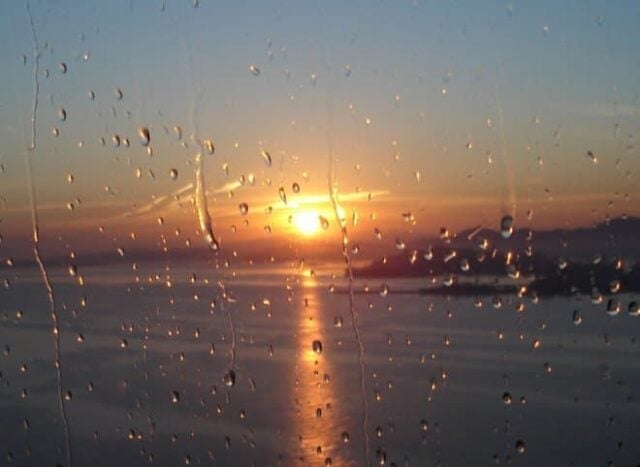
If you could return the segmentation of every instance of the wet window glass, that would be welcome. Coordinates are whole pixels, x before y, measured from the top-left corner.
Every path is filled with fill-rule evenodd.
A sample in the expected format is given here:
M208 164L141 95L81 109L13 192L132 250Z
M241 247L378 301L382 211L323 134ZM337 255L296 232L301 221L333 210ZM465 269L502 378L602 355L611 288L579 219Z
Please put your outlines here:
M315 1L148 0L78 1L15 0L0 7L0 464L21 466L144 465L294 466L635 465L640 458L640 348L640 202L640 60L639 2Z

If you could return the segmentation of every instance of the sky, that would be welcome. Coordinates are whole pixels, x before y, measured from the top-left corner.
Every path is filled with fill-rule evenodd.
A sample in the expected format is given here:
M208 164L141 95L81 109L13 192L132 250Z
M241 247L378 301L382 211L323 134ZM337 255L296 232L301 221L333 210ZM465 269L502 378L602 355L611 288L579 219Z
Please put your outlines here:
M203 181L213 230L222 247L234 250L290 243L335 244L340 234L328 193L333 190L353 241L392 246L396 241L435 236L443 225L453 231L478 225L497 229L502 215L512 214L517 226L544 229L591 225L623 214L640 215L638 132L640 128L640 4L634 1L500 2L454 1L177 1L43 2L3 2L0 8L0 206L0 258L27 255L32 230L26 160L30 163L42 246L45 253L185 246L204 243L195 208L197 153L203 153ZM300 224L322 216L329 224L313 228ZM150 145L141 142L140 128L149 129ZM210 140L216 149L210 155L205 140ZM36 84L38 105L33 120ZM35 148L29 149L35 127Z

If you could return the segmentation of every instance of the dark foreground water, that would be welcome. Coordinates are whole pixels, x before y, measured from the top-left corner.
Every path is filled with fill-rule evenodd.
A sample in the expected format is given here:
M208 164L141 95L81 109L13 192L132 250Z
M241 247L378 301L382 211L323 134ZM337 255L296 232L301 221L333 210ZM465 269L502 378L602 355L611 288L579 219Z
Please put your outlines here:
M606 303L594 304L589 297L542 299L538 302L504 296L500 308L493 306L494 297L470 298L377 293L382 281L367 281L374 293L354 296L362 344L366 401L362 399L358 347L352 327L348 295L330 292L330 285L345 286L344 280L289 268L252 268L232 278L203 267L166 270L163 265L142 265L136 270L120 267L79 269L84 285L61 269L52 271L61 335L63 385L73 465L262 465L367 465L363 417L366 402L369 463L421 466L516 465L633 466L640 462L640 354L637 339L640 321L622 312L613 318L605 312ZM10 284L0 292L1 321L0 464L46 466L66 463L63 426L59 411L52 328L45 290L35 270L4 270ZM425 285L415 281L387 281L391 292ZM236 384L226 386L223 375L232 367ZM235 327L235 363L231 355L233 338L228 317ZM574 325L573 310L581 311L582 324ZM624 305L638 297L618 296ZM315 352L313 341L321 342L322 353Z

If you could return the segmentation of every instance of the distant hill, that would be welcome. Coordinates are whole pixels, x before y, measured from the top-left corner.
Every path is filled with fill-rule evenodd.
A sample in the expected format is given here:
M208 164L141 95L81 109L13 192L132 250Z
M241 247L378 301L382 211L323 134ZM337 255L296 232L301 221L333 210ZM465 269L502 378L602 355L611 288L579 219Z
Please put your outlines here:
M526 276L533 278L528 287L540 294L551 294L592 293L615 294L618 289L625 291L640 291L640 241L640 218L626 219L618 219L589 228L581 228L569 230L531 231L517 230L510 238L503 238L501 234L489 229L478 229L466 230L451 238L439 239L431 246L415 249L408 248L401 253L375 260L364 266L352 269L356 278L435 277L451 274L458 276L488 275L495 276L506 276L516 279ZM455 293L455 287L445 290Z
M510 238L506 239L497 231L489 229L470 229L459 232L451 242L452 246L459 248L475 247L481 239L485 239L492 245L499 249L514 249L521 250L531 245L535 253L540 253L550 256L576 257L585 259L596 254L601 254L607 256L615 255L632 258L640 258L640 218L629 217L612 219L608 222L600 223L592 227L584 227L572 229L557 229L542 231L533 231L526 229L516 230Z

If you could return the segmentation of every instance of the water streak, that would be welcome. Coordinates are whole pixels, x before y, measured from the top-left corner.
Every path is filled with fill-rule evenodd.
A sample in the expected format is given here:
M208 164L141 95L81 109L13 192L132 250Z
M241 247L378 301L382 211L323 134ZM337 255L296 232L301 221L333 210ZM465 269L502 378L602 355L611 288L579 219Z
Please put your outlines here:
M348 249L348 236L346 219L340 215L340 210L334 187L333 146L331 135L328 135L329 145L329 155L330 159L329 163L328 180L329 195L334 213L341 230L342 242L342 254L347 267L348 277L349 303L352 327L358 347L358 363L360 370L360 382L361 398L363 407L362 428L365 444L366 465L370 467L370 443L368 431L368 424L369 412L366 391L364 355L364 347L358 325L358 314L355 305L355 301L353 285L353 275L351 259Z
M26 2L26 10L28 17L30 29L32 35L33 47L33 56L34 60L33 71L33 86L34 90L33 95L33 104L31 122L31 144L28 150L34 150L36 147L36 141L37 113L39 101L39 91L40 87L39 78L39 67L40 51L38 39L31 12L29 2Z
M497 84L494 83L494 92L498 114L498 121L500 129L500 136L501 156L506 174L507 181L508 199L508 206L507 210L514 219L516 216L517 202L517 198L515 180L515 171L513 167L513 162L508 152L505 128L504 111L500 95ZM500 76L501 78L503 75L503 68L502 61L498 58L498 65Z
M219 248L219 244L214 234L213 230L211 217L208 208L203 171L204 171L204 161L202 152L199 152L196 156L195 160L196 164L195 179L196 177L195 198L195 205L198 217L199 227L207 244L213 251L217 251Z
M53 327L55 363L57 386L58 404L64 432L67 466L72 466L71 447L68 419L64 402L63 391L63 379L60 343L60 335L59 322L55 304L55 292L49 277L48 272L41 257L39 245L40 239L35 190L33 182L30 152L35 150L37 146L37 135L36 131L39 94L39 66L40 52L38 39L31 12L29 3L26 1L26 10L33 42L34 67L33 72L34 94L31 121L31 142L25 153L25 164L31 214L34 257L42 277L47 293Z
M222 311L226 311L230 332L231 337L230 356L231 357L230 364L230 369L235 369L236 351L236 338L235 327L229 307L225 307L225 300L233 301L228 295L224 282L220 281L217 283L221 290L223 299L221 302Z
M194 91L193 96L191 117L193 130L192 139L200 148L195 158L195 176L196 180L195 195L195 204L200 230L209 248L216 253L219 249L219 243L214 234L211 216L208 207L204 174L205 164L204 160L205 154L213 154L213 143L209 140L205 143L200 136L197 116L199 103L204 101L203 90L196 82L195 78L193 56L189 39L185 34L183 41L186 51L187 65L192 87ZM236 349L236 339L234 322L230 311L227 307L226 312L232 341L231 345L231 371L235 369ZM224 302L227 298L227 293L224 285L221 281L219 285L222 290L222 306L224 310Z

